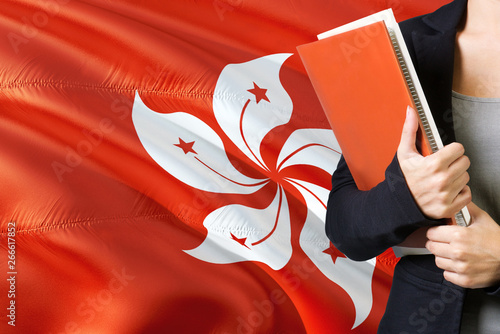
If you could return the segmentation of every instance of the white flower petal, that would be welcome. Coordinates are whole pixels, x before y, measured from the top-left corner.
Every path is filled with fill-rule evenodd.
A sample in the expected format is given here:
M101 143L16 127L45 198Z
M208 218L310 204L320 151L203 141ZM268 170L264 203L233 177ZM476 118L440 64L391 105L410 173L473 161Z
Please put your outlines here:
M265 165L260 154L260 147L262 140L270 130L289 121L293 111L293 102L281 84L279 74L282 64L292 54L275 54L238 64L228 64L221 73L214 90L213 107L215 116L222 129L243 153L264 169L268 169ZM255 94L251 92L256 86L265 91Z
M164 114L155 112L147 107L136 92L132 114L133 123L141 143L151 157L165 170L179 180L197 189L219 193L230 193L247 194L255 192L266 183L266 179L253 179L242 174L230 163L221 140L217 133L202 121L194 116L183 112Z
M273 202L266 209L257 209L241 205L229 205L216 210L208 215L203 224L208 232L206 239L196 248L185 252L203 261L221 264L249 261L256 261L264 263L276 271L283 268L289 260L292 254L291 237L291 230L288 203L283 190L279 187Z
M308 208L308 212L305 224L300 236L300 243L301 247L304 251L325 276L337 284L348 293L353 302L356 314L353 328L359 326L368 316L372 308L373 301L372 288L372 278L375 266L375 260L360 262L353 261L343 257L338 257L334 263L331 255L323 251L330 248L330 242L326 235L325 230L326 202L328 197L329 191L326 189L310 183L298 180L292 180L305 199Z
M315 166L324 170L331 175L336 168L340 157L341 151L332 130L324 129L300 129L295 131L291 134L282 148L278 160L278 166L279 170L294 165L310 165Z

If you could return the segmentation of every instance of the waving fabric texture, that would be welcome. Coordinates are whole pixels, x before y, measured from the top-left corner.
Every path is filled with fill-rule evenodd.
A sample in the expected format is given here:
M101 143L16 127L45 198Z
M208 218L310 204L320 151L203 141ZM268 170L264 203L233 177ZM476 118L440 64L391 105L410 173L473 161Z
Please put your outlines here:
M5 0L0 11L0 197L0 333L375 333L388 295L395 258L389 253L366 262L352 262L331 246L324 232L324 217L331 176L341 153L298 57L295 47L314 40L317 34L376 11L392 6L399 20L426 13L440 6L443 1L283 1L239 0L189 1Z

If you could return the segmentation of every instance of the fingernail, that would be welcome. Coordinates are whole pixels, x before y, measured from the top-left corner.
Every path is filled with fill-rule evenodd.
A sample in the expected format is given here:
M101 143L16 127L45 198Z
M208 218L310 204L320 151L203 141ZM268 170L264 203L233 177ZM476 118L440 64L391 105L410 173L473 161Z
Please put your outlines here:
M406 110L407 115L414 110L413 109L412 107L408 105L407 108L407 112Z

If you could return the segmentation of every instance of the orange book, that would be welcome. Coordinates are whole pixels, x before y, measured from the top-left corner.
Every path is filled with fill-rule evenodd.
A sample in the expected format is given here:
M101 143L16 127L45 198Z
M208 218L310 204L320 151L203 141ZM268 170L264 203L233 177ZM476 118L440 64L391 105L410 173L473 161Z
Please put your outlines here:
M384 180L386 169L394 157L398 147L406 114L407 107L411 106L418 114L420 119L420 129L417 140L417 146L423 155L428 155L444 147L434 122L397 22L392 14L392 10L388 9L320 35L318 41L302 45L297 48L302 61L336 137L348 166L359 189L368 190ZM456 217L457 224L466 226L471 219L465 207Z

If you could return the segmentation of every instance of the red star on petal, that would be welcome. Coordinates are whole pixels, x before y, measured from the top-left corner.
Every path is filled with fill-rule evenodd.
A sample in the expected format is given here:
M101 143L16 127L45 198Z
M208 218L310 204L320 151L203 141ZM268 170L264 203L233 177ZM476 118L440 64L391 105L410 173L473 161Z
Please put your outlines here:
M266 95L267 89L260 88L254 81L253 83L254 87L255 88L247 90L251 93L255 95L257 104L262 100L266 100L267 102L271 102L270 101Z
M231 234L231 238L243 246L244 246L249 249L250 249L245 243L247 238L238 238L231 233L229 234Z
M338 257L345 258L347 257L337 249L330 243L330 247L322 252L328 254L332 257L332 258L334 265Z
M195 142L184 142L180 137L179 139L179 144L174 144L174 146L176 146L182 149L184 152L186 154L190 152L197 154L197 152L193 150L193 146Z

